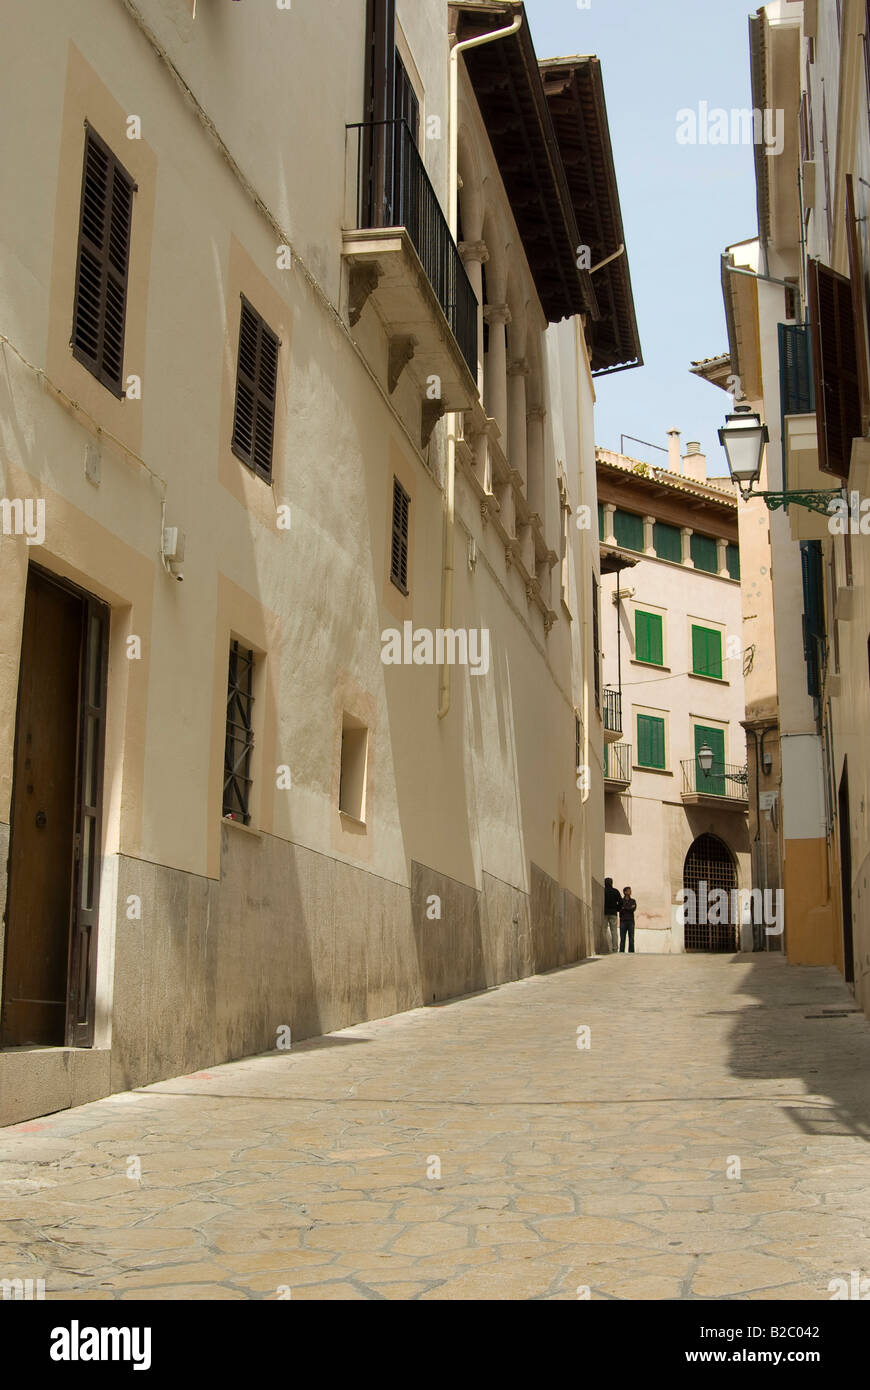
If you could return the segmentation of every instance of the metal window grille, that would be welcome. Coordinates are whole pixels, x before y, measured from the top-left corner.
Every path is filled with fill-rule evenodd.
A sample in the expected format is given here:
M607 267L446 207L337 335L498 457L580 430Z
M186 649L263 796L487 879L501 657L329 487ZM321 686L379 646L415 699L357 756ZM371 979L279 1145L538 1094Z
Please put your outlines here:
M130 239L134 181L104 142L88 127L86 131L71 347L74 356L116 396L123 397L123 364Z
M732 857L726 845L714 835L704 834L695 840L686 857L683 874L683 888L691 891L695 897L689 899L685 909L687 915L684 927L684 946L686 951L717 952L733 952L738 950L738 924L734 917L731 891L737 887L737 876ZM728 895L728 910L719 911L721 899L710 899L715 890L724 890ZM708 919L722 915L723 920L717 923Z
M280 340L248 301L242 295L232 450L246 465L267 482L271 481L274 437L278 355Z
M233 640L230 647L228 679L223 806L223 815L248 825L250 821L251 761L254 744L253 731L253 685L254 653Z

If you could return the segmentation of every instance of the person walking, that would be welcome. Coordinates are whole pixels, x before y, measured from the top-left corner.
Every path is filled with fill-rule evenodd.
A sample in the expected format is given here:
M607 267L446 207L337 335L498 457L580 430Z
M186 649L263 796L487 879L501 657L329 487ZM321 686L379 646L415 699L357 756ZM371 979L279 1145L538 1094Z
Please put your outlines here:
M635 953L635 915L637 904L631 895L631 887L627 885L624 889L619 906L620 938L620 952L626 952L626 941L628 941L628 952Z
M617 953L619 948L617 927L618 917L621 901L621 894L614 888L612 878L608 877L605 879L604 896L604 909L605 931L608 938L611 953Z

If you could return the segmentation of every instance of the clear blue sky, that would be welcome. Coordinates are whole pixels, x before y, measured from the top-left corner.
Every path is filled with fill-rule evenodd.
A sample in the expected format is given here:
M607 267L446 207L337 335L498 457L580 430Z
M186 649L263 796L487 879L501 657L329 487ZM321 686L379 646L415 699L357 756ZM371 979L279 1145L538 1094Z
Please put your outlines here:
M748 17L758 7L744 0L591 0L590 9L577 9L576 0L525 0L538 58L594 53L601 61L616 171L645 367L597 379L597 443L618 450L621 432L665 446L668 427L681 429L683 442L700 440L712 474L727 472L716 432L730 403L725 393L688 374L689 362L728 350L720 283L720 255L727 245L756 235L753 149L745 145L681 145L676 141L677 111L707 102L710 108L750 108ZM627 442L625 451L660 464L664 456Z

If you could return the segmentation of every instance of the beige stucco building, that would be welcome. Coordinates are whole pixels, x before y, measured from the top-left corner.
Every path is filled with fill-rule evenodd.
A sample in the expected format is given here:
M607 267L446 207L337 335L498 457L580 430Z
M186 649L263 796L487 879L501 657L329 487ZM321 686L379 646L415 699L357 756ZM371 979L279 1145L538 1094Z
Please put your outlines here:
M605 450L598 450L599 535L601 544L603 669L605 682L605 871L620 892L629 885L637 902L636 950L655 953L752 948L751 926L746 933L742 898L730 896L751 886L747 813L740 558L734 490L728 479L707 477L706 459L695 442L682 455L679 432L672 430L668 442L668 466L657 468ZM703 909L715 889L728 894L728 914ZM695 893L697 912L688 911L682 889ZM708 771L698 758L706 747L713 758Z
M803 4L780 0L759 10L750 27L754 105L781 110L786 138L781 155L756 153L758 238L728 249L722 266L729 345L727 372L737 375L748 403L764 418L770 438L759 487L775 493L769 518L769 571L760 581L767 645L767 711L777 722L781 807L779 826L788 959L797 963L837 964L867 1012L870 935L865 880L870 844L864 813L870 777L866 735L869 613L866 602L867 530L861 528L861 502L868 490L870 410L867 325L867 189L870 176L870 130L867 117L870 45L865 4L827 0ZM741 502L741 535L764 531L763 501ZM774 653L777 699L770 691Z
M594 950L602 889L602 719L595 700L593 611L599 564L593 530L575 524L595 502L593 374L640 360L626 256L601 263L623 242L599 66L594 58L538 64L523 4L324 0L316 6L216 6L184 0L69 0L46 26L38 7L15 7L1 48L3 121L21 133L3 161L0 429L0 900L3 910L0 1124L570 962Z

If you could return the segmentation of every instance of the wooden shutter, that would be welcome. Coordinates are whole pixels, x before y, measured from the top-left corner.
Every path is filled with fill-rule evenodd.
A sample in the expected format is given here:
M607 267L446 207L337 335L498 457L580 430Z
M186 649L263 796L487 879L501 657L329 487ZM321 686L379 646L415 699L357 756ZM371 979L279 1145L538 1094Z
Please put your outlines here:
M88 127L86 131L72 335L71 344L74 355L116 396L123 397L123 360L133 194L136 186L133 180L102 140Z
M692 625L692 653L693 673L722 679L722 655L721 634L718 630Z
M393 495L391 560L391 579L404 595L408 593L409 514L410 498L398 480L394 478Z
M846 189L846 224L856 361L861 412L862 434L866 434L870 423L870 372L868 368L868 355L863 264L859 244L852 174L847 174L845 179Z
M671 525L658 521L654 523L653 534L654 548L658 557L676 563L682 563L682 539L680 529Z
M595 707L596 713L600 714L601 706L601 674L600 670L601 660L600 634L599 595L599 581L593 571L592 584L592 612L593 634L593 674ZM617 573L617 587L620 577Z
M843 480L848 478L853 439L862 433L860 390L856 360L851 282L817 260L809 259L808 277L817 424L819 468Z
M280 341L257 312L242 296L232 450L237 456L267 482L271 480L274 435L278 353Z
M644 525L642 516L617 509L614 514L614 534L619 547L643 552L644 544Z
M661 769L665 768L665 727L664 720L657 717L639 714L637 718L638 752L638 765Z
M635 657L639 661L661 666L663 662L663 625L661 615L637 611L635 615Z

